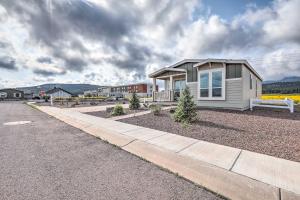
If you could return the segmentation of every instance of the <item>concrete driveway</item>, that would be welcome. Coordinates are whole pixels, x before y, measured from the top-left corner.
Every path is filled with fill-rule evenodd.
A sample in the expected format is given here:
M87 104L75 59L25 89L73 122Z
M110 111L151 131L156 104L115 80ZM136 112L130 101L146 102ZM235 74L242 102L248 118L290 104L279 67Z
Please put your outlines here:
M214 194L172 174L167 172L120 149L104 142L96 138L51 117L39 111L20 103L9 102L0 104L0 199L121 199L222 199ZM21 125L3 125L3 123L15 121L31 121L33 122Z

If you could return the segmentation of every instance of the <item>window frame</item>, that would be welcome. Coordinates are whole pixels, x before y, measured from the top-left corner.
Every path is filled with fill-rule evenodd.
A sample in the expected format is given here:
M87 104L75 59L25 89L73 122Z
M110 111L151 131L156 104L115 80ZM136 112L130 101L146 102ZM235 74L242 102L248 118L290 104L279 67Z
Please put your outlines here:
M198 70L198 84L197 91L198 95L198 100L225 100L225 94L226 96L225 90L226 92L225 86L226 74L226 70L223 66L223 68L219 68L204 70ZM212 94L213 87L212 86L212 73L217 71L221 71L222 73L222 96L220 97L213 97ZM208 81L208 97L201 97L200 94L201 84L201 80L200 75L204 73L208 73L209 80Z

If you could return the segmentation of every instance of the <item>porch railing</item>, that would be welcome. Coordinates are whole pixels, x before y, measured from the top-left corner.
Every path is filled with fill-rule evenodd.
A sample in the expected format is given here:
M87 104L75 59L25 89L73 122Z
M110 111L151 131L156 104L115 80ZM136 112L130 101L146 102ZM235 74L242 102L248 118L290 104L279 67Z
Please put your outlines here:
M155 92L154 92L153 96L153 100L156 101L173 101L173 96L174 98L173 91L169 90L165 90L167 91Z

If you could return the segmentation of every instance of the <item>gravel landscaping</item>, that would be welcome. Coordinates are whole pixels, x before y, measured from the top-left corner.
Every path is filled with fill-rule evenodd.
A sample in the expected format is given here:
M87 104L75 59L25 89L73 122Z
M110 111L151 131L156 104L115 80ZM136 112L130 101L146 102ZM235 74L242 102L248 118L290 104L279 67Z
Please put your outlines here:
M160 116L155 116L151 114L119 120L119 121L155 129L210 142L247 150L295 161L300 162L300 112L297 112L298 107L295 113L291 114L288 110L281 110L260 108L253 111L238 111L211 109L201 109L197 111L198 120L192 124L186 127L183 126L179 123L174 122L169 111L163 111Z
M110 112L104 111L97 111L95 112L88 112L84 114L86 114L98 117L107 118L115 117L116 116L112 116ZM147 109L144 109L142 108L138 110L131 110L127 108L124 108L124 110L125 114L123 115L128 115L130 114L142 112L147 111Z

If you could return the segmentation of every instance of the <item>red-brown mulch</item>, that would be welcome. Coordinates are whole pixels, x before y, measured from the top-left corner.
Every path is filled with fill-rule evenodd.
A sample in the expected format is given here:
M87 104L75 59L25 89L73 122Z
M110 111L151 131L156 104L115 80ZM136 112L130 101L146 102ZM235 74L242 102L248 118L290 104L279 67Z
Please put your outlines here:
M292 114L287 110L261 109L257 109L252 112L250 111L235 111L212 109L202 109L197 111L198 115L198 120L187 127L182 126L180 123L176 123L171 117L171 114L167 111L162 112L161 116L154 116L153 114L149 114L120 120L120 121L168 132L210 142L229 146L242 149L270 155L273 156L295 161L300 162L300 112L296 112Z

